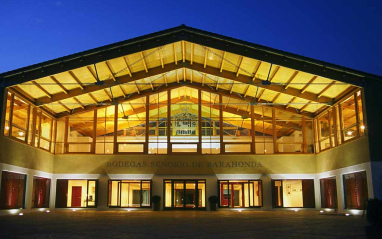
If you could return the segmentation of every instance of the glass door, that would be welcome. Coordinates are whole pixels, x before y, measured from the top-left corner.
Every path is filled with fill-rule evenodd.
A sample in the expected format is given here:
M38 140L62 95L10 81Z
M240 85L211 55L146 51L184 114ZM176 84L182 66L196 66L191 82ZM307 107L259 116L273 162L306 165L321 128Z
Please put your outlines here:
M179 207L183 208L184 206L184 201L185 203L184 196L184 182L182 181L178 181L174 182L174 188L173 192L174 198L174 204L173 202L174 207L180 208Z
M205 180L164 180L164 209L194 209L199 208L201 209L205 208Z
M196 196L197 198L196 191L196 185L195 181L188 181L184 184L186 184L186 196L185 207L188 208L195 208L196 206Z

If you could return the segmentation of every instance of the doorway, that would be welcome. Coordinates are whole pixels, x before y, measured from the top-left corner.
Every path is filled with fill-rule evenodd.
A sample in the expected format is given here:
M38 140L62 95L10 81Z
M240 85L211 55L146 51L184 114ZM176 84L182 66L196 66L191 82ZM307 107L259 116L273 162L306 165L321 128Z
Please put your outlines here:
M82 195L82 187L80 186L72 186L72 193L71 206L74 207L81 207Z
M206 180L164 180L164 209L189 209L193 210L200 209L205 209L206 193L205 194Z

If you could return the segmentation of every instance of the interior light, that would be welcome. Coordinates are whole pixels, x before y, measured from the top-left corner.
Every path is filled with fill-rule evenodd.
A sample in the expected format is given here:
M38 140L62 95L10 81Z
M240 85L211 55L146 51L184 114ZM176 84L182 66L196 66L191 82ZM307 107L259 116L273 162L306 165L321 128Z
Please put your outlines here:
M6 126L5 129L8 130L9 130L9 126Z
M363 126L362 124L361 129L364 130L365 128L364 124Z
M20 213L17 215L22 216L23 216L23 213Z
M266 148L264 151L265 152L267 152Z
M23 136L25 134L23 132L19 132L19 136Z
M109 150L106 151L109 152Z
M347 134L347 135L351 136L352 135L352 131L348 131Z

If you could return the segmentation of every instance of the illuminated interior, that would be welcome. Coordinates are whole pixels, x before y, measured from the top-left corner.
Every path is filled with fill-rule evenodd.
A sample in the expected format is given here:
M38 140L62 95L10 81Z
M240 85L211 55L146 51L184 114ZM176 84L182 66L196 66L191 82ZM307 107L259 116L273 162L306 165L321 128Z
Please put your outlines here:
M2 171L1 184L0 205L0 209L21 209L25 207L25 198L26 182L27 176L23 174L13 173L15 172Z
M165 191L164 198L164 209L172 209L176 208L181 209L197 209L199 208L204 209L206 206L206 184L205 180L164 180L164 187Z
M314 183L313 179L306 179L304 180L272 180L272 184L273 186L272 190L273 194L273 207L300 208L304 207L309 208L315 208L314 187Z
M362 172L357 172L343 175L343 181L345 200L345 208L350 209L365 209L366 202L368 198L367 180L366 175L366 171L360 171Z
M109 180L109 199L108 206L111 207L150 207L151 203L150 204L151 192L151 181L133 180L135 181L127 180Z
M233 207L231 208L239 207L237 208L246 207L262 207L262 182L259 180L253 181L255 180L235 180L233 181L219 181L219 187L220 207Z
M75 180L57 179L56 196L56 208L64 208L69 207L67 208L86 207L97 207L97 180Z

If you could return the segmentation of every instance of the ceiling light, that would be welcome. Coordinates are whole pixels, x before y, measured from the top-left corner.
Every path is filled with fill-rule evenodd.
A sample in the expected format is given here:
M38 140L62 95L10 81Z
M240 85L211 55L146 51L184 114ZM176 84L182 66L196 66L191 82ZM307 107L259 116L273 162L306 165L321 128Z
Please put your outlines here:
M364 130L365 128L364 124L363 126L362 124L361 129Z
M352 135L352 131L348 131L347 134L347 135L351 136Z
M8 130L9 130L9 126L6 126L5 129Z
M25 134L23 132L19 132L19 136L23 136Z
M272 84L270 81L266 80L267 81L261 81L261 85L268 86Z

